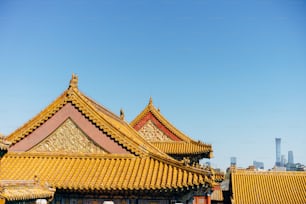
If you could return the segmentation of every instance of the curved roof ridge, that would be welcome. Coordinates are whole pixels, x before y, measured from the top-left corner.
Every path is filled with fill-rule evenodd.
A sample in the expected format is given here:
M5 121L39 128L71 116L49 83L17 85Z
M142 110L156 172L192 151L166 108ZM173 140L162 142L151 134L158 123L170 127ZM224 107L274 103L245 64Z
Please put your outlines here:
M171 132L182 140L187 141L193 140L192 139L179 130L173 125L161 114L159 109L156 109L153 103L152 97L151 96L148 104L140 114L138 114L134 120L130 122L130 125L134 127L136 125L137 125L140 120L149 112L160 122Z
M138 154L141 152L145 154L149 152L159 154L165 156L163 157L168 157L168 155L161 151L153 145L146 141L143 137L139 135L139 133L126 122L119 117L115 116L115 115L105 108L103 108L96 102L90 99L77 89L73 91L77 96L81 98L86 105L96 111L97 115L92 113L95 111L85 110L84 104L82 104L75 99L72 100L72 103L79 108L81 108L83 113L89 118L104 131L111 137L117 141L122 145L125 146L124 142L130 143L136 143L129 148ZM100 122L103 118L103 122L108 124L108 126L102 125L103 124L98 125ZM120 134L124 136L125 138L120 137ZM115 134L119 132L119 135ZM127 141L126 138L130 138ZM113 137L117 135L118 137ZM99 117L94 116L96 115ZM121 144L120 140L121 139Z
M111 117L113 117L115 119L119 119L117 120L121 119L121 118L112 112L107 109L107 108L100 104L90 97L81 92L81 94L95 106L96 106L96 108L100 110L101 111L102 111L107 114Z
M61 95L38 114L28 121L22 126L9 135L6 139L14 144L25 138L43 124L67 103L71 103L75 107L97 127L104 132L117 143L121 145L129 151L137 155L142 155L150 153L160 155L164 157L169 157L169 156L148 142L133 128L126 122L96 102L79 91L77 84L78 80L76 75L73 75L69 85L68 89L64 91Z
M208 158L212 158L213 156L212 150L211 146L205 145L194 144L190 142L186 142L182 141L177 142L173 141L175 142L151 142L152 144L160 149L164 152L168 154L179 154L185 155L183 154L196 155L203 154L203 157Z
M53 116L60 108L64 106L67 102L65 99L68 92L68 90L66 90L58 97L56 99L43 109L36 115L32 118L30 119L21 126L7 136L6 139L7 140L14 144L22 139L31 133L47 120L49 118Z
M153 101L151 96L148 104L144 109L144 110L137 115L134 120L131 121L130 124L133 128L134 127L140 122L143 117L147 115L149 112L162 124L172 133L182 140L188 142L193 142L197 143L197 142L177 128L168 120L161 114L159 109L155 109L157 108L153 105ZM210 145L205 143L204 143L206 145Z
M57 152L8 152L6 155L6 157L16 157L14 156L23 157L49 157L68 158L81 158L88 159L103 158L110 159L114 158L118 159L135 158L135 155L131 154L109 154L89 153L75 153Z

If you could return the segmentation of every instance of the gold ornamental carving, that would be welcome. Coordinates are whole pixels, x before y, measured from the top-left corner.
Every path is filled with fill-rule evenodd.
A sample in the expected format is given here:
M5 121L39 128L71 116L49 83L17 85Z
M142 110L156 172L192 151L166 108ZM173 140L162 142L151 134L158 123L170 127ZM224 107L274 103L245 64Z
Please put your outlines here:
M151 120L148 120L146 124L141 128L140 128L138 132L147 140L150 141L171 141L171 139L164 133L159 129L156 126Z
M100 147L96 144L79 128L76 125L71 119L68 119L52 133L38 144L31 149L30 152L53 152L74 153L107 153Z

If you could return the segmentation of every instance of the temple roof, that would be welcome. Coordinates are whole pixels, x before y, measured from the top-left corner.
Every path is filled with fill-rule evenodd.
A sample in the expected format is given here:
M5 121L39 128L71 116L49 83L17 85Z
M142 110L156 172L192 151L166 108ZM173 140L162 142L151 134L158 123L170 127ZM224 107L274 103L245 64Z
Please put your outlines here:
M62 93L58 98L37 115L11 134L7 136L6 140L12 143L12 146L28 137L32 133L45 123L61 109L67 104L71 104L75 108L93 124L117 143L122 146L130 152L136 155L145 155L150 154L159 155L165 158L172 159L164 153L149 143L134 130L130 125L120 118L79 91L77 84L77 77L74 75L67 90Z
M232 183L233 200L235 204L242 204L265 203L272 203L285 204L289 203L302 204L306 203L306 172L276 172L272 171L266 172L260 172L241 170L237 170L231 173Z
M43 187L39 185L33 181L27 181L21 180L15 181L9 180L3 181L4 180L0 181L0 198L4 199L8 201L15 201L43 199L48 199L53 198L55 190L55 189L50 188L47 186Z
M182 141L170 141L164 142L160 141L162 142L151 142L152 144L164 152L168 154L182 154L182 153L190 155L195 155L203 153L203 151L206 152L210 152L211 150L211 146L205 145L203 143L199 142L192 141L188 142Z
M9 180L29 180L35 175L39 177L41 182L47 182L56 189L80 191L139 190L160 189L191 189L189 187L214 186L212 170L201 167L193 167L174 159L144 139L137 131L124 121L124 117L119 117L79 91L77 83L77 78L74 74L68 89L63 92L60 96L37 115L7 137L8 141L12 143L7 154L2 158L0 179ZM80 152L78 147L73 153L69 153L70 149L63 151L62 144L68 142L70 146L75 145L83 145L77 141L79 138L87 144L91 144L93 148L101 148L97 151L88 151ZM109 151L105 141L119 146L118 153ZM70 132L69 128L73 128L78 133ZM52 148L54 144L61 147ZM105 140L100 140L102 136Z
M164 161L153 157L136 157L132 155L98 155L80 155L70 154L58 155L42 153L8 153L2 158L1 165L2 165L0 179L20 180L21 179L31 179L34 175L38 177L41 183L47 183L56 189L78 191L82 190L93 191L139 190L168 190L192 188L207 185L212 185L209 170L194 168L189 166L179 165L168 161Z
M152 100L152 97L145 109L129 124L133 127L143 136L146 137L145 133L141 133L141 129L149 122L153 123L152 125L159 129L156 131L161 131L163 135L167 135L163 137L168 139L155 139L145 138L148 140L155 146L164 152L168 154L172 154L193 155L197 154L198 155L202 155L206 158L211 158L213 150L211 145L199 141L195 141L191 138L183 133L179 130L173 125L161 114L159 110L154 107Z

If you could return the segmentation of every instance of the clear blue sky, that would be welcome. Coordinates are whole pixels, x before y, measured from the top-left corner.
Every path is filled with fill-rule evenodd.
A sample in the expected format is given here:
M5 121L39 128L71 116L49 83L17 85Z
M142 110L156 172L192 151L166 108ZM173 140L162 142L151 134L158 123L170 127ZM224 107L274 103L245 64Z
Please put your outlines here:
M213 144L215 158L210 161L214 167L225 168L229 165L231 156L236 156L238 166L247 167L255 160L264 162L266 168L271 168L275 161L275 137L282 137L282 154L287 155L288 150L293 150L295 161L306 164L306 1L298 0L246 0L205 0L183 1L175 0L87 1L79 0L65 1L1 0L0 5L0 67L1 71L0 88L0 132L7 135L41 111L67 88L72 72L79 75L79 87L83 92L111 110L118 114L121 107L125 110L126 118L129 122L146 106L151 95L156 107L179 129L194 139Z

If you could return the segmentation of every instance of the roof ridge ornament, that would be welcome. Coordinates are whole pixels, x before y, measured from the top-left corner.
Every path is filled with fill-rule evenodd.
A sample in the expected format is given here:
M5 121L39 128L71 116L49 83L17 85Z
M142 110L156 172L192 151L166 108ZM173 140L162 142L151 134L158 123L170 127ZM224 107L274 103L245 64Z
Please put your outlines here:
M120 119L123 120L124 120L125 116L124 111L121 107L120 112Z
M78 76L77 75L73 73L72 76L72 77L69 84L69 88L76 88L77 90L78 86Z
M150 96L149 103L149 105L153 105L153 101L152 96Z

